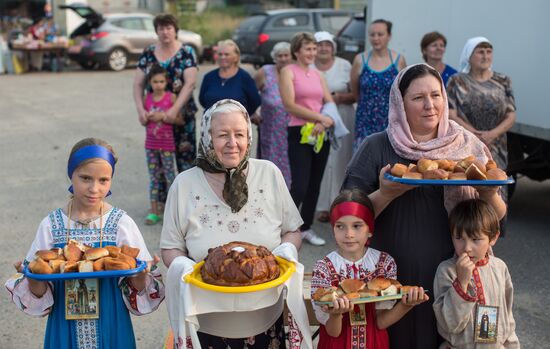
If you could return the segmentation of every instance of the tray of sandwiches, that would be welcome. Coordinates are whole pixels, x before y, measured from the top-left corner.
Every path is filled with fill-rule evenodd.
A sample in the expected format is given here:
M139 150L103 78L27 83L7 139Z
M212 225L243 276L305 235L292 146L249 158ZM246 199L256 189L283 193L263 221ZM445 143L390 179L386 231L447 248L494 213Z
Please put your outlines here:
M110 246L95 248L80 243L74 240L70 240L63 248L53 248L49 250L39 250L34 254L34 259L24 267L23 274L28 277L36 280L47 281L77 279L122 277L133 275L142 271L147 268L147 262L136 258L141 250L125 245L119 247L115 246Z
M346 297L354 304L369 303L401 299L404 295L408 293L410 289L417 286L404 286L397 280L381 278L376 278L367 282L357 279L343 279L337 287L323 288L319 288L312 294L312 300L318 305L332 305L335 299Z
M446 159L436 160L427 159L423 158L418 160L416 164L412 163L407 165L399 163L393 165L389 173L385 172L384 177L391 181L412 185L442 185L461 186L465 185L472 186L500 186L514 183L514 179L510 178L502 169L498 168L496 163L491 159L486 163L477 160L473 154L459 161L450 160Z
M274 255L265 247L239 241L235 241L218 247L209 249L208 254L204 261L195 264L193 271L183 277L184 281L206 290L225 293L243 293L260 291L279 286L289 279L296 269L295 263Z

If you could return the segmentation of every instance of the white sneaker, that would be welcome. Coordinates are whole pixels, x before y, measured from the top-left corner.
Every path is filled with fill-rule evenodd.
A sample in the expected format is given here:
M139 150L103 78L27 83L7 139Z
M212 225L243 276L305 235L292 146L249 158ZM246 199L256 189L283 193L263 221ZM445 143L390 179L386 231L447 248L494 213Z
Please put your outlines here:
M326 241L317 235L312 229L308 229L308 230L301 232L302 239L306 240L308 242L313 245L318 246L320 246L325 245Z

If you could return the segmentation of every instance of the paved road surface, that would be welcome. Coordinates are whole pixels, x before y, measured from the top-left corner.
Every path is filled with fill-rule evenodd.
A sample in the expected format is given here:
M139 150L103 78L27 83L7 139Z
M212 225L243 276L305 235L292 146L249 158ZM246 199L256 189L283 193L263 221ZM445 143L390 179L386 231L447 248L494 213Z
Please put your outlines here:
M126 210L137 221L151 253L159 253L160 226L149 227L142 224L148 208L147 176L143 146L144 130L137 122L131 94L132 69L120 73L102 72L68 72L60 74L38 73L19 76L0 76L0 116L3 128L0 146L2 156L0 196L0 236L2 243L0 258L2 282L13 274L12 263L26 254L40 220L53 209L66 204L68 197L67 189L69 182L65 175L67 157L71 146L79 139L90 136L98 136L112 143L120 158L114 178L112 203ZM524 348L547 348L550 341L550 302L547 295L550 288L550 231L547 219L550 214L550 182L539 183L521 179L510 209L510 227L508 237L499 241L495 252L506 261L509 266L515 286L515 313L518 324L518 332ZM45 327L45 319L35 319L25 315L10 304L8 293L4 291L0 297L0 348L40 348ZM164 303L156 313L142 317L134 317L134 326L139 349L160 348L168 326L166 309ZM323 247L304 246L300 254L306 269L311 269L313 263L334 248L328 224L317 224L313 227L331 243ZM212 68L202 67L201 74Z

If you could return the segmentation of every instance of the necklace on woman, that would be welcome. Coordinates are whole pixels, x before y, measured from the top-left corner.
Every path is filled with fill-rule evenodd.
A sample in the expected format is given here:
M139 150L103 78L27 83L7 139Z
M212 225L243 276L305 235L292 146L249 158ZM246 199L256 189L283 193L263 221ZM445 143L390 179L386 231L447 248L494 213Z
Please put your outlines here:
M73 204L73 200L69 201L68 210L67 231L67 243L69 242L70 238L70 226L72 211ZM99 216L100 220L99 228L100 230L100 247L102 247L103 231L103 216L104 202L102 201L101 203ZM84 223L80 220L75 218L75 222L79 223L83 225L87 225L88 224L94 220L98 218L96 217L94 217L86 220L89 223Z

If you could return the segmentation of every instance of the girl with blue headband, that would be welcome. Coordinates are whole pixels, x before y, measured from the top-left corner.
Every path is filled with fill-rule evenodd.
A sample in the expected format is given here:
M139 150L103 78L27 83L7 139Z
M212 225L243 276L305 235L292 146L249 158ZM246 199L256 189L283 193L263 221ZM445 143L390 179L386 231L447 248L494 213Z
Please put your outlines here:
M136 348L130 314L141 315L155 311L164 298L164 287L157 264L160 259L151 257L136 223L122 210L109 204L103 199L110 194L111 183L117 159L111 146L99 139L87 138L78 142L72 149L68 162L68 175L71 181L70 191L73 196L65 207L54 210L39 225L36 236L24 261L15 263L17 271L34 259L36 251L64 247L70 239L92 247L118 246L125 245L140 248L138 259L148 261L151 266L144 271L131 277L94 279L96 281L70 280L40 281L27 278L22 274L17 274L6 282L6 286L15 304L24 312L32 316L49 316L44 341L44 348L68 349L73 348ZM80 313L75 320L74 312ZM88 311L97 307L99 311Z

